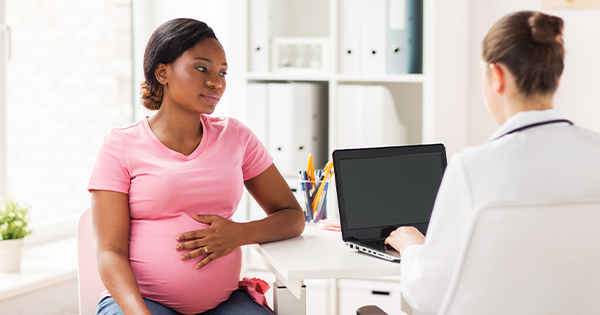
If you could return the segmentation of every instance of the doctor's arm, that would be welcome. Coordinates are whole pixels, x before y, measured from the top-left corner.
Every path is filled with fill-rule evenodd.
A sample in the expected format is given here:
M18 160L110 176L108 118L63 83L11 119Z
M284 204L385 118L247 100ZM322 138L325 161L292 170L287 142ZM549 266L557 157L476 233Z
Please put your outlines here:
M392 244L396 243L401 254L401 285L402 295L411 307L422 312L433 313L438 312L449 287L451 278L457 262L460 247L463 243L466 236L466 232L473 210L472 200L470 188L466 174L459 157L455 156L446 169L435 203L434 208L427 231L427 235L423 240L421 233L414 228L404 227L387 241Z
M151 315L141 295L129 261L129 247L128 243L129 225L129 203L127 194L109 191L92 190L91 194L92 200L92 213L94 237L96 245L96 258L98 271L103 282L113 298L125 314L138 314Z

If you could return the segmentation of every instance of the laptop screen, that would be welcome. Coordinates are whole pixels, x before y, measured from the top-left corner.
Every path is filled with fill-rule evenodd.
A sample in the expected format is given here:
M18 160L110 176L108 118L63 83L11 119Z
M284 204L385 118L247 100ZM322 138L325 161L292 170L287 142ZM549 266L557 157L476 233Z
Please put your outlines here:
M445 151L431 150L432 145L426 146L411 146L411 150L405 150L401 147L390 147L387 153L383 150L371 149L360 149L354 154L348 149L342 157L338 156L337 163L335 167L337 189L343 191L338 191L340 209L343 228L347 230L363 231L363 235L367 237L381 237L388 236L380 229L386 227L389 232L399 226L406 225L415 226L424 233L427 227L446 165ZM371 229L373 233L364 233Z

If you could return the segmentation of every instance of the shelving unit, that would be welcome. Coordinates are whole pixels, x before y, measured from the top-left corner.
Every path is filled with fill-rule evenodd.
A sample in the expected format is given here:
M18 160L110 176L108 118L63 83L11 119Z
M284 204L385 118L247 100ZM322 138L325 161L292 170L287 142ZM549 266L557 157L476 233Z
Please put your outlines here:
M275 8L272 2L269 6L274 11L270 25L276 29L268 31L273 36L284 36L288 37L299 36L327 36L329 40L329 67L327 75L317 75L264 72L247 72L246 77L246 83L269 82L303 82L324 83L328 84L329 137L328 142L329 153L335 149L337 119L336 114L337 86L347 84L371 85L376 84L386 86L392 93L401 120L407 129L407 144L433 142L433 140L423 136L435 133L430 130L425 132L424 128L433 125L424 123L424 119L428 119L427 114L433 111L425 110L428 106L423 102L427 101L423 94L426 89L428 73L420 74L385 75L378 76L368 75L348 75L338 73L337 47L338 39L338 5L340 0L318 1L313 0L303 1L303 10L288 0L279 0ZM328 11L327 21L320 20L315 22L310 16L318 10L323 18L323 11ZM423 68L426 70L430 68L429 59L425 58ZM252 2L249 2L249 11L252 12ZM426 15L423 22L427 24L428 19ZM286 10L295 10L293 14ZM275 18L275 14L284 16ZM427 45L426 38L423 44Z
M328 73L318 75L263 72L247 72L245 78L246 84L256 83L287 82L306 82L328 85L328 125L329 135L328 142L329 154L335 149L337 118L337 87L341 85L357 84L364 85L382 85L390 90L399 116L407 131L407 144L430 143L444 143L449 157L454 152L461 150L467 144L468 114L468 76L469 66L468 28L467 15L469 4L468 0L458 0L454 2L431 0L424 0L423 35L423 74L381 75L382 76L338 74L337 48L338 44L338 6L341 0L307 0L303 1L283 0L269 0L276 13L270 22L274 29L270 30L270 36L295 37L327 37L329 41L328 52ZM342 296L343 285L331 280L327 282L327 297L325 311L313 314L337 315L343 302L338 299ZM256 260L246 261L247 270L259 272L263 267ZM397 285L398 279L375 279L369 285L382 281L382 287L388 287L391 280ZM248 13L252 12L252 1L248 0ZM248 197L249 209L254 201ZM246 104L250 110L252 104ZM398 300L398 312L401 306Z
M424 135L433 134L433 131L425 131L424 127L432 125L424 122L427 118L426 99L424 95L429 79L429 73L419 74L385 75L378 76L368 75L353 75L341 74L337 72L338 63L337 59L338 25L337 19L338 3L344 0L332 0L326 1L312 0L302 1L303 5L313 9L300 9L290 0L270 0L278 2L275 9L285 17L274 17L270 25L275 25L278 29L269 31L272 36L280 36L291 37L298 36L315 37L329 37L329 67L327 73L313 75L302 73L295 74L271 72L246 72L246 83L303 82L326 84L328 88L328 123L329 137L328 142L329 154L335 149L336 137L335 133L337 121L336 113L337 89L339 85L355 84L366 85L383 85L389 89L393 97L399 117L407 130L407 143L416 143L431 142ZM315 309L310 313L335 315L341 309L338 305L349 304L338 299L357 293L340 285L336 281L327 281L327 300L309 301L309 303L321 303L322 308ZM381 291L386 291L391 282L399 288L398 279L379 279L374 281L367 281L371 287L381 283ZM245 264L249 274L259 273L265 268L255 259L250 258ZM316 24L321 27L316 29L310 16L315 10L328 11L327 21L319 20ZM254 219L251 213L256 213L251 209L255 206L253 199L249 196L249 219ZM431 68L429 64L430 60L424 58L424 70ZM369 296L353 296L359 300L370 300ZM252 13L252 1L248 1L248 11ZM294 14L283 11L297 9ZM398 299L397 309L400 310L400 300ZM427 24L429 19L425 17L423 22ZM273 10L273 2L269 5ZM252 257L250 252L246 257ZM319 290L325 290L320 285ZM251 108L252 104L245 104ZM364 291L369 295L371 291ZM366 280L353 280L357 282ZM284 24L287 19L289 24Z

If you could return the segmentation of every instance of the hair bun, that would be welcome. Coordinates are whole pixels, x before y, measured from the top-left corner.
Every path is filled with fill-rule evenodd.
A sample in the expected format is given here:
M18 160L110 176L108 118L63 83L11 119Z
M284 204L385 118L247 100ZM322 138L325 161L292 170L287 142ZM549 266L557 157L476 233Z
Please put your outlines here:
M162 85L156 89L152 89L149 85L147 81L143 81L140 85L141 89L140 93L142 106L143 105L149 110L158 110L162 102Z
M554 41L558 42L562 42L563 20L559 17L547 15L540 12L536 12L528 19L528 23L531 28L531 31L533 40L539 43L550 43Z

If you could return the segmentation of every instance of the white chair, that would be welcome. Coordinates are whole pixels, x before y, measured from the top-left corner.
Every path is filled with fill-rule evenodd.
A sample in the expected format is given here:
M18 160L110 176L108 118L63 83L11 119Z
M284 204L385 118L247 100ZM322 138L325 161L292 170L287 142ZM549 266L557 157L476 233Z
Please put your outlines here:
M553 314L600 314L600 197L556 200L499 202L483 206L475 215L467 242L459 256L459 262L455 271L447 294L438 315ZM381 314L370 310L364 314Z
M600 314L600 197L543 201L521 201L496 203L483 207L476 215L469 239L461 254L458 266L439 314L447 315L458 314Z
M96 264L95 246L93 236L91 209L87 208L79 218L77 230L78 254L78 274L79 296L79 315L90 315L94 314L97 306L99 297L104 289L103 283L97 271Z

